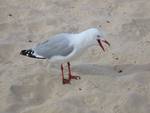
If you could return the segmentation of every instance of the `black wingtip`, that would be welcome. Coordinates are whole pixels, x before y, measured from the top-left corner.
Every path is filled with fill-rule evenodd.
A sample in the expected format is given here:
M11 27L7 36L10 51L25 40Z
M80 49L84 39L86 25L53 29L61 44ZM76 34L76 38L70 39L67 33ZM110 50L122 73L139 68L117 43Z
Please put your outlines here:
M22 55L32 58L42 59L46 59L47 58L43 58L35 57L37 56L33 55L34 51L31 49L27 49L29 50L21 50L20 55Z
M29 57L35 58L37 57L33 55L34 51L30 49L28 50L21 50L20 55L28 56Z
M20 55L26 55L27 54L27 50L21 50Z

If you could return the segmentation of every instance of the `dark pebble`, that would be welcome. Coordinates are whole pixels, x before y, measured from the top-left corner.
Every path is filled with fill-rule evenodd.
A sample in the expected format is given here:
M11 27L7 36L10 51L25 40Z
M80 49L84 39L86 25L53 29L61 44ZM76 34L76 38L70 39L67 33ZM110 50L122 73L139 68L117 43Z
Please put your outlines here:
M28 40L28 42L32 42L32 40Z
M12 16L12 14L9 14L9 16Z
M106 22L109 23L111 22L107 20Z
M124 71L120 70L119 69L118 73L122 73Z
M118 60L120 59L116 57L115 59Z
M79 88L80 91L83 89Z

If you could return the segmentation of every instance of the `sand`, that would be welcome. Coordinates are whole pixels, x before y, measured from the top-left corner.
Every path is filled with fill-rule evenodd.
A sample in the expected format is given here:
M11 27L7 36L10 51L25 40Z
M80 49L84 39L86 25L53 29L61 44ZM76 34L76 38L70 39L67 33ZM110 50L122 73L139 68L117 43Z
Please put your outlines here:
M149 113L150 111L150 34L150 0L78 0L0 0L0 113ZM20 50L31 47L37 43L40 42L57 33L66 32L78 32L93 27L97 27L101 26L107 33L106 39L111 43L111 47L104 52L98 47L93 47L89 49L79 58L72 62L72 69L74 73L81 76L81 80L73 80L70 85L62 85L60 74L60 67L49 65L47 61L28 58L19 55Z

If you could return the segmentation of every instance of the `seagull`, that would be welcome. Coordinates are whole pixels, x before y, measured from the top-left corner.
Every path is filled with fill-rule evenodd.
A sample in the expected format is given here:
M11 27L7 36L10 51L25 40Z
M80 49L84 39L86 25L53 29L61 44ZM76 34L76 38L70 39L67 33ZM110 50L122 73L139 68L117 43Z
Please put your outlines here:
M60 63L62 80L62 84L70 84L70 83L72 79L76 79L76 80L80 79L80 76L74 76L71 71L71 66L70 61L74 60L74 59L82 54L88 48L94 45L99 45L104 52L105 50L103 44L104 43L110 46L110 43L106 40L104 38L105 33L104 32L102 29L93 28L89 28L91 29L88 29L79 33L63 33L57 34L54 36L52 36L47 40L41 43L39 43L32 48L24 50L21 50L20 54L31 58L42 59L47 59L51 62L58 63ZM66 63L67 63L68 71L68 79L64 78L64 69L63 64Z

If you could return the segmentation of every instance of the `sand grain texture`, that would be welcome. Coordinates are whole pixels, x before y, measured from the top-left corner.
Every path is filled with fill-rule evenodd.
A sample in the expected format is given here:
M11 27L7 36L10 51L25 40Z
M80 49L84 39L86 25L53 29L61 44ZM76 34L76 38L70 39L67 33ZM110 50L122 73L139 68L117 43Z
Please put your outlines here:
M0 113L149 113L150 111L150 33L150 0L110 0L112 1L104 0L0 0ZM79 58L73 62L73 66L72 68L74 73L79 75L83 78L77 81L73 80L71 85L62 85L61 82L59 67L53 67L51 64L48 69L48 62L43 60L36 60L25 57L19 55L20 50L31 47L37 43L46 40L48 37L61 32L79 32L91 27L98 27L100 24L107 33L107 40L111 42L111 47L104 53L97 47L93 47L89 49Z

